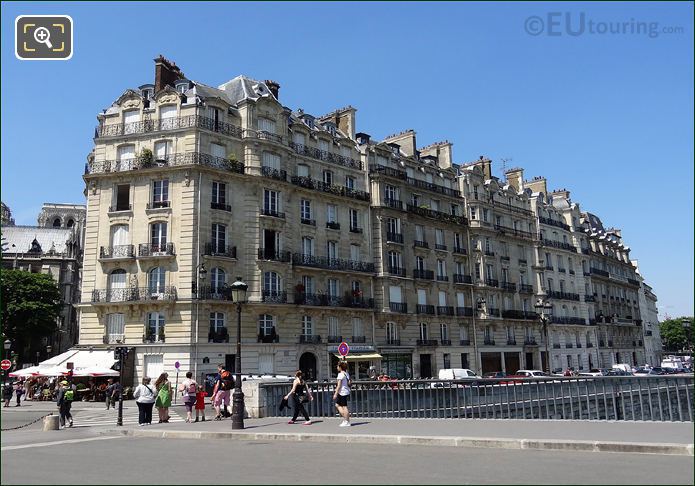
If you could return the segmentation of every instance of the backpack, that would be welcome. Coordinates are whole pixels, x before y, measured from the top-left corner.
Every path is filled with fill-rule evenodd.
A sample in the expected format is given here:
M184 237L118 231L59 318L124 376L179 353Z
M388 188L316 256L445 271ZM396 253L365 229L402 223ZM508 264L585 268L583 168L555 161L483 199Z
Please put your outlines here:
M187 393L190 396L195 397L197 391L197 387L195 382L191 381L188 386Z
M224 371L221 375L220 389L225 390L225 391L230 390L234 387L233 384L233 378L230 372L228 371Z
M74 399L74 391L71 389L69 389L65 391L64 396L64 400L67 401L73 401Z

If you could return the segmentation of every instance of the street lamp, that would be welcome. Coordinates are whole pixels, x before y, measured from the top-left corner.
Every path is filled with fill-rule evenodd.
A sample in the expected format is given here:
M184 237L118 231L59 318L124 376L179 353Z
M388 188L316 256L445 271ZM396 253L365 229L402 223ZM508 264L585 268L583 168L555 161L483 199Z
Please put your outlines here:
M545 339L546 373L550 374L550 358L549 349L548 328L548 324L552 317L553 306L545 298L543 293L537 300L535 306L534 306L538 315L542 326Z
M5 354L7 355L9 352L11 348L12 343L10 339L6 339L4 342L4 346Z
M47 345L46 348L47 356L49 356L49 358L52 351L52 347L51 345Z
M230 287L233 301L237 307L237 335L235 365L236 372L235 383L235 387L232 398L233 407L232 422L232 429L244 429L244 414L245 410L244 397L241 385L241 316L242 304L246 303L248 285L241 280L238 276L236 281L232 283Z

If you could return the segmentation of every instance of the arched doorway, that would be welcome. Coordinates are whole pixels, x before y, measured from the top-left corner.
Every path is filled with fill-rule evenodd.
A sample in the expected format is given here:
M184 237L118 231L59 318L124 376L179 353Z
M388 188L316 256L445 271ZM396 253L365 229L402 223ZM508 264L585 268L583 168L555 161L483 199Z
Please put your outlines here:
M304 379L308 381L313 381L317 379L317 363L316 356L312 353L306 352L301 355L299 362L299 369L302 371Z

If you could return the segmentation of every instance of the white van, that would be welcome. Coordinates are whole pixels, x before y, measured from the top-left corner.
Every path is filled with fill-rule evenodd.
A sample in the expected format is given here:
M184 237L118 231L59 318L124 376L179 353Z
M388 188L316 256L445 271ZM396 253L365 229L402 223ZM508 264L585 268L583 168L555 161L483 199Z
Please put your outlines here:
M457 368L451 368L449 369L440 369L439 371L438 378L441 380L454 380L468 378L482 378L473 371L469 369Z

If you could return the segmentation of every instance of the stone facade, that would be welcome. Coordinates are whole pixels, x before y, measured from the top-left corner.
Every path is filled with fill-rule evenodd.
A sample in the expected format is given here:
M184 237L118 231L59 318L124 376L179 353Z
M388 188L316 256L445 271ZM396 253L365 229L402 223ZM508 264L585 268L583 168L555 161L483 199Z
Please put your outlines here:
M136 348L136 377L173 371L174 361L199 376L213 372L220 361L232 368L237 317L228 286L238 276L249 284L248 303L242 308L242 372L288 374L301 367L312 379L327 379L334 373L337 344L346 340L352 347L350 364L356 377L365 378L376 368L399 377L437 376L437 369L462 366L486 371L541 367L543 338L533 305L541 289L551 291L556 315L569 318L551 324L551 339L565 349L551 353L552 368L601 366L599 326L593 323L595 308L584 299L592 287L589 260L579 249L588 247L588 222L566 192L547 193L544 181L524 181L521 169L507 171L505 182L492 175L488 159L464 165L453 164L452 144L442 141L419 149L412 129L374 143L366 133L356 133L356 110L348 106L319 117L285 107L278 101L280 85L239 76L216 88L189 81L175 64L161 57L155 60L155 83L128 90L101 114L84 176L86 187L85 251L79 346L110 347L120 343ZM551 276L545 258L549 251L558 263ZM600 322L611 331L621 323ZM608 351L602 365L610 365Z

